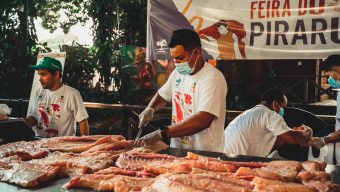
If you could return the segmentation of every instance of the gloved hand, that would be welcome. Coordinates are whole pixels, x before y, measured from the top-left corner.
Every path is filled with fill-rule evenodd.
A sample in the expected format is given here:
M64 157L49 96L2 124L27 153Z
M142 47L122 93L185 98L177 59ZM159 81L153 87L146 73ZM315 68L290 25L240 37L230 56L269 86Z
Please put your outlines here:
M142 128L142 127L146 126L146 124L150 122L153 118L154 110L153 108L147 107L139 116L139 123L138 128Z
M139 147L147 145L151 145L158 141L163 139L162 137L161 130L158 130L154 131L142 137L136 141L136 145Z
M326 145L324 138L325 137L315 137L311 139L310 144L310 145L315 147L319 149L320 149Z

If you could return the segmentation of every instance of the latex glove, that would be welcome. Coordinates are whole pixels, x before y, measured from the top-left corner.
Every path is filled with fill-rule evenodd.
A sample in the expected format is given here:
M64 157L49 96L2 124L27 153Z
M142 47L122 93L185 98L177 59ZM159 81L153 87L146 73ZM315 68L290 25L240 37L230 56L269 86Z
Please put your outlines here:
M158 130L154 131L142 137L136 141L136 145L139 147L147 145L151 145L158 141L163 139L161 134L161 130Z
M147 107L139 116L139 123L138 128L142 128L142 127L146 126L146 124L150 122L153 118L154 110L153 108Z
M320 149L326 145L324 138L325 137L315 137L310 141L310 145L315 147L319 149Z

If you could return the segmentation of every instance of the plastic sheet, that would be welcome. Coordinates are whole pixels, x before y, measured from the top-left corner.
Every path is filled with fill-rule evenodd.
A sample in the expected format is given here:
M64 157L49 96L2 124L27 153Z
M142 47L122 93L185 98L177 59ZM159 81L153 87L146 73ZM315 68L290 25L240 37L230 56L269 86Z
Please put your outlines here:
M11 114L12 110L9 106L8 108L8 105L4 104L0 104L0 120L6 120L10 117L7 117Z

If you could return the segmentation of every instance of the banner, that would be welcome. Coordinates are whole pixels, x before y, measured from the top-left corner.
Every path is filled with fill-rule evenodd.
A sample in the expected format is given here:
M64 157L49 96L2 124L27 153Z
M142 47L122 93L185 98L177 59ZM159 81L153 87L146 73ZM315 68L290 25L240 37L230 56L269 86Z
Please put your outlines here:
M153 60L160 59L170 59L168 43L173 30L181 29L185 28L195 30L200 36L204 52L205 59L241 60L250 59L320 59L332 54L340 54L340 0L242 0L238 1L232 0L148 0L147 43L147 59Z

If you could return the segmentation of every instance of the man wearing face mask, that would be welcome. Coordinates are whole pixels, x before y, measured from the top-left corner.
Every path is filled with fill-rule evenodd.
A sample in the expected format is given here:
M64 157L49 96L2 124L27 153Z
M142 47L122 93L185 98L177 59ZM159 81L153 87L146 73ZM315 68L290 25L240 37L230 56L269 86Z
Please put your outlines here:
M172 124L167 126L161 126L160 130L155 131L141 138L137 141L137 145L152 144L159 140L167 138L171 138L171 142L170 146L175 148L222 152L224 143L224 138L223 134L225 117L227 86L225 79L222 73L212 66L205 62L202 56L200 39L195 31L185 29L181 29L173 32L169 45L171 56L174 60L176 68L171 74L167 82L160 88L147 107L140 115L140 128L144 127L153 117L153 113L164 107L168 102L172 102Z
M276 142L279 141L282 146L283 143L292 144L298 144L305 145L310 140L312 133L311 128L304 128L304 126L292 129L288 127L283 118L284 113L284 109L287 105L287 99L283 92L278 89L271 89L263 95L261 103L237 116L228 126L225 130L225 141L224 152L228 154L247 155L265 157L269 154Z
M340 89L340 55L331 55L324 61L321 67L322 70L325 70L327 76L328 75L329 76L328 81L328 82L332 88L336 89ZM338 90L337 97L337 110L336 115L335 132L328 135L324 137L318 137L312 138L311 145L320 149L321 148L325 146L326 144L331 143L340 142L340 94ZM340 163L340 150L335 151L337 162ZM340 143L336 143L336 149L340 149Z

